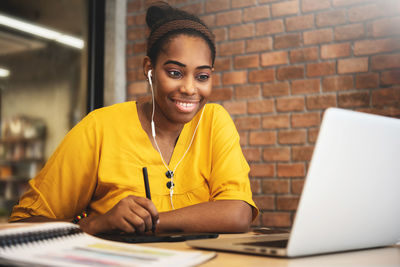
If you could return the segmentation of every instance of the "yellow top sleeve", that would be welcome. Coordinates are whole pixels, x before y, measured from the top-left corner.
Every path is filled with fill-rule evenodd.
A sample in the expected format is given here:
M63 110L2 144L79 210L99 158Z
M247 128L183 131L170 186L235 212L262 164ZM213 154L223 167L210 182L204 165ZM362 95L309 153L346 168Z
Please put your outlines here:
M159 212L171 210L169 190L166 184L170 180L165 174L167 170L163 164L159 153L152 145L148 136L141 126L138 116L136 102L125 102L93 111L74 127L67 135L43 168L35 178L30 181L28 190L21 198L19 204L14 207L10 220L13 221L32 216L42 216L61 219L70 219L85 210L89 213L104 214L123 198L129 195L145 196L145 191L142 168L147 166L152 199ZM257 217L258 211L253 201L248 175L249 167L242 153L236 128L228 113L218 104L207 104L193 142L188 152L176 169L174 177L174 189L173 202L176 209L208 201L227 199L245 201L253 207L253 218ZM200 111L192 121L185 125L178 139L168 168L173 170L182 157L189 145L200 116Z

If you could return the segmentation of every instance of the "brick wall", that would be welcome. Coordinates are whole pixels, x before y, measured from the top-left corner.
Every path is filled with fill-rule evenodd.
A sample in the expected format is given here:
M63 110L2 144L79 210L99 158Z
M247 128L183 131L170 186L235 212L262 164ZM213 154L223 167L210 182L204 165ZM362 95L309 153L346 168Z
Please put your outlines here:
M240 134L243 151L251 167L250 177L255 200L262 212L255 225L286 228L290 227L297 207L309 161L311 157L324 110L329 107L338 107L386 115L400 118L400 0L211 0L207 1L174 0L169 3L200 16L213 29L217 43L217 54L212 101L221 104L230 112ZM127 55L127 94L129 99L137 99L148 96L149 90L142 73L142 60L144 55L146 30L144 22L145 8L149 1L137 0L128 0L127 24L128 28Z

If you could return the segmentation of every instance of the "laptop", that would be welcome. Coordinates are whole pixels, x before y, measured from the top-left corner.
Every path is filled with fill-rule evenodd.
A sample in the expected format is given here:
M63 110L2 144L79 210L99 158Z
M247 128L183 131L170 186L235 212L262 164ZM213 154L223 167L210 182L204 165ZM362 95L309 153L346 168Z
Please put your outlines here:
M221 238L213 240L198 240L186 241L190 247L273 256L294 257L387 246L395 244L400 241L400 119L386 117L336 108L330 108L325 111L305 182L294 222L290 234L272 234L256 235L244 238L235 237L231 238Z

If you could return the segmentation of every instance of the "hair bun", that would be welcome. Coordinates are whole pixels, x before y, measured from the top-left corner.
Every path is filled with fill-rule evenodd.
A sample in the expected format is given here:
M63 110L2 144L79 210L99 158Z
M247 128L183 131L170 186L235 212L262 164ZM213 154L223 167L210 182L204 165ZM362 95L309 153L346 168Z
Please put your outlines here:
M167 3L160 1L158 2L152 3L152 5L148 8L146 16L146 22L149 28L151 29L165 19L173 10L171 6Z

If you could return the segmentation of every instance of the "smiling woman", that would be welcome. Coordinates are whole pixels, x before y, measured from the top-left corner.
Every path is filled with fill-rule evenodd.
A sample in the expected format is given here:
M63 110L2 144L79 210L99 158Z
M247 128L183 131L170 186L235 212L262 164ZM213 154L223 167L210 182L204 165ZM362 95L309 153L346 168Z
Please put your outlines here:
M29 221L70 220L78 215L80 227L91 234L116 230L140 233L156 229L157 232L179 231L190 232L245 232L258 212L253 201L248 177L249 167L243 155L239 142L239 135L230 116L219 104L206 104L212 90L212 77L215 54L215 47L212 33L199 18L160 2L148 8L146 20L150 30L146 57L143 62L143 72L149 82L153 95L151 101L122 103L93 111L71 130L39 175L31 181L30 188L13 211L11 221ZM148 177L148 186L151 190L151 201L143 183L142 170L146 166ZM83 212L89 216L79 216Z

